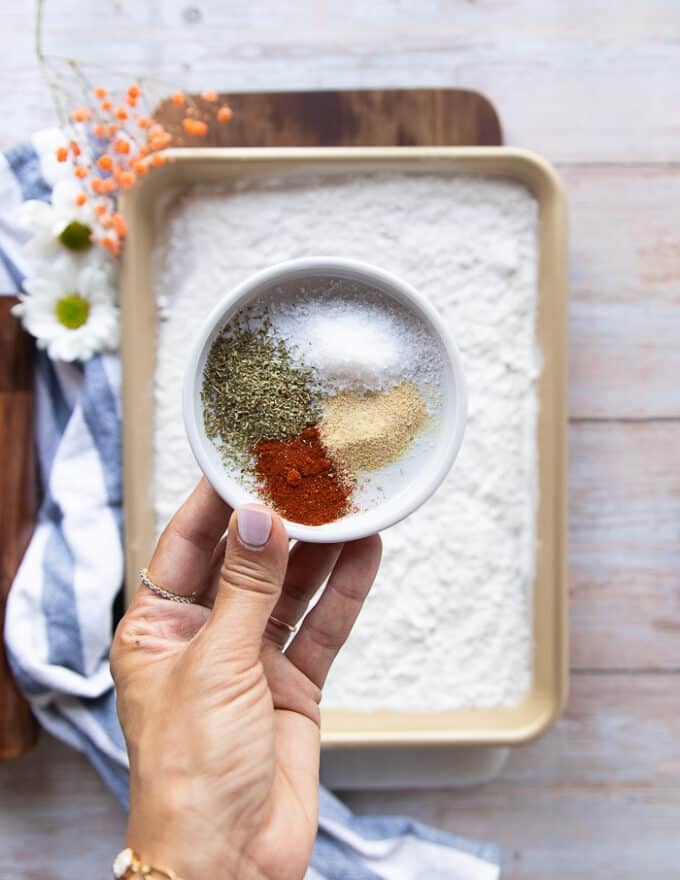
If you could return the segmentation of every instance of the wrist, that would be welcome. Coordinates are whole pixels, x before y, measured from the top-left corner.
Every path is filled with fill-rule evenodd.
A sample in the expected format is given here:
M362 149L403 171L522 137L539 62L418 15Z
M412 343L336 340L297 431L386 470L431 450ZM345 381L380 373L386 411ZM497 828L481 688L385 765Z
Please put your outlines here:
M113 875L116 880L187 880L189 874L176 870L167 863L163 863L141 855L139 851L129 845L116 856L113 865ZM227 872L213 866L208 876L217 880L241 880L241 876L247 880L253 875ZM202 870L194 858L190 858L191 865L186 867L191 871ZM179 859L176 858L174 865L179 865Z
M126 838L125 846L134 852L144 864L155 868L149 875L149 880L172 879L174 874L177 880L202 880L205 876L216 880L241 880L241 875L237 872L236 860L223 845L218 848L205 838L209 835L198 836L187 830L172 834L159 833L158 827L147 829L130 824ZM137 875L132 876L137 880Z
M130 821L125 844L142 862L155 869L148 874L149 880L201 880L206 877L215 880L268 880L265 876L237 851L231 848L225 838L228 832L217 842L211 840L211 832L204 828L191 831L188 827L176 832L163 833L156 822L149 826L140 826ZM138 880L138 874L132 874L133 880Z
M144 780L133 770L130 779L130 806L125 846L134 851L145 864L171 869L180 880L202 880L205 876L218 880L241 880L237 870L239 859L237 829L233 828L226 817L221 817L219 824L220 833L216 833L209 820L198 812L196 792L166 774L167 783L159 793L157 784ZM150 874L153 880L162 875Z

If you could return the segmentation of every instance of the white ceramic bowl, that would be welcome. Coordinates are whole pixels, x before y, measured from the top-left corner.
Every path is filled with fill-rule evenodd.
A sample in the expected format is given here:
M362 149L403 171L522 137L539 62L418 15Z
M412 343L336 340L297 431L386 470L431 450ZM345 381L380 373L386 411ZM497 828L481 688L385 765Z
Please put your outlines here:
M429 301L412 287L386 271L356 260L330 257L309 257L277 264L250 277L226 295L207 316L190 355L184 388L184 421L189 441L199 466L213 487L228 504L235 508L249 502L262 501L223 466L218 452L205 434L200 393L205 362L214 340L224 326L243 308L259 297L277 288L307 283L314 279L339 279L366 285L376 289L419 317L441 346L443 364L440 384L442 395L441 409L430 448L411 465L403 478L393 479L385 496L369 509L351 513L339 520L319 526L311 526L283 520L289 537L309 542L339 542L355 540L388 528L411 514L432 495L444 479L455 460L462 442L466 419L467 403L464 375L456 346L441 318Z

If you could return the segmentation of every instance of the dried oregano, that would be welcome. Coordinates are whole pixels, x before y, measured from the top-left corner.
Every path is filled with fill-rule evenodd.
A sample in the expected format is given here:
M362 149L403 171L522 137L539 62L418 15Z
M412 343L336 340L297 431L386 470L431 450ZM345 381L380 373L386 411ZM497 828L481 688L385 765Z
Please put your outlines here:
M254 329L244 322L236 320L226 326L214 342L208 355L203 375L202 396L205 429L209 439L223 447L225 453L246 453L261 440L282 440L298 435L305 427L318 421L319 411L313 399L312 371L294 364L283 341L271 338L267 321Z

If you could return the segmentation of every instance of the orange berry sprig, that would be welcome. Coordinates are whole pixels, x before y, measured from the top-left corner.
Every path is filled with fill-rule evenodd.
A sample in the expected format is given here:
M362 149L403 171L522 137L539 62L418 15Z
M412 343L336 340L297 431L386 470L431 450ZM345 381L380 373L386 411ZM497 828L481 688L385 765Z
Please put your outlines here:
M181 121L182 129L185 134L198 138L205 138L208 134L210 121L214 118L220 123L227 123L233 116L233 112L229 104L223 104L215 110L211 107L208 113L188 96L181 92L175 92L171 97L172 102L178 107L185 108L185 114ZM204 104L215 105L219 104L219 94L211 90L202 91L200 96Z
M87 87L89 101L72 112L70 118L73 125L67 126L68 146L61 146L55 151L58 162L71 161L74 176L80 182L81 190L75 197L75 205L80 208L91 202L99 224L105 233L93 236L95 241L114 255L119 253L127 232L124 221L116 209L117 199L120 192L131 188L152 169L161 167L168 161L163 151L173 143L184 144L182 136L176 138L140 106L146 101L140 84L132 83L122 93L114 95L103 86ZM195 138L206 138L211 120L226 124L234 114L227 104L219 105L219 95L216 91L207 90L201 93L201 106L192 98L179 91L172 94L171 100L175 106L184 110L180 131Z

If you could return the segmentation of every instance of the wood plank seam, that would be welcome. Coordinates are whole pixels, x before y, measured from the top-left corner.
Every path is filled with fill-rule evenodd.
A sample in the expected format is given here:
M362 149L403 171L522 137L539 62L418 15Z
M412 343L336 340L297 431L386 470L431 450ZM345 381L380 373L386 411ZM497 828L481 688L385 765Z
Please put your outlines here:
M595 667L580 667L576 666L571 668L571 673L575 675L590 676L627 676L631 675L640 676L668 676L672 677L680 674L680 667L671 667L667 668L657 667L635 667L629 668L603 667L599 668Z
M677 416L646 416L634 417L626 416L622 417L612 416L603 417L595 416L569 416L569 424L577 425L600 424L653 424L657 423L664 424L675 424L680 423L680 414Z

